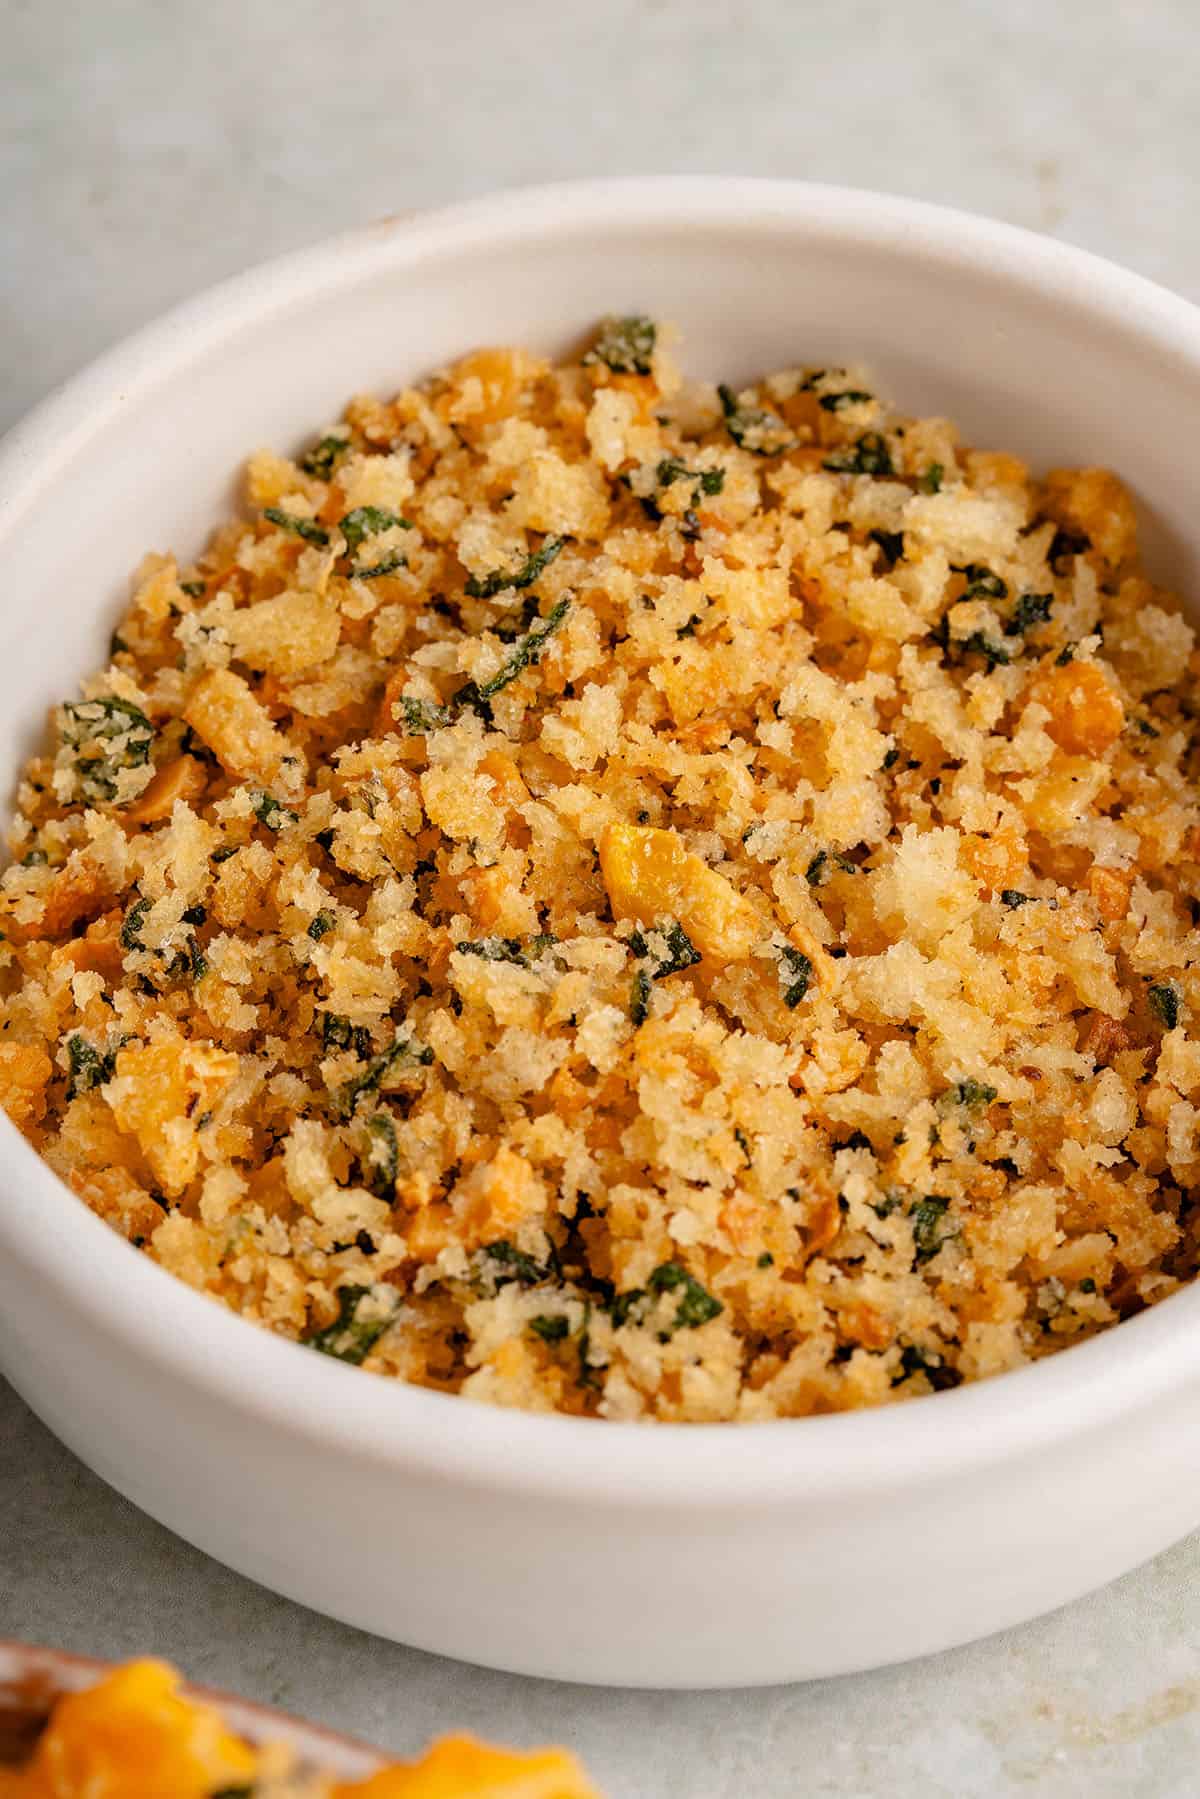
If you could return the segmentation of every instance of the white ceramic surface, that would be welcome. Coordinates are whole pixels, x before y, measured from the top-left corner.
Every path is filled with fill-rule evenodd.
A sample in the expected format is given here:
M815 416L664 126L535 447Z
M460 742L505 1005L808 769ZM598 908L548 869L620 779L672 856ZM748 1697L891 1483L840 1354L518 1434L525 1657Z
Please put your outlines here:
M165 1276L86 1213L4 1121L0 1133L0 1362L16 1387L77 1454L140 1506L233 1567L335 1616L422 1647L525 1672L646 1686L754 1684L870 1666L955 1644L1061 1603L1130 1567L1200 1523L1200 1292L1186 1292L1104 1337L1027 1371L877 1413L737 1427L638 1427L510 1414L381 1381L260 1333ZM1145 509L1152 560L1182 588L1197 588L1200 557L1188 454L1200 415L1200 312L1135 277L1046 239L918 204L805 185L702 179L585 185L515 194L363 233L260 270L193 302L86 372L30 419L0 450L0 557L9 603L0 619L0 786L8 787L48 705L101 656L128 572L148 545L192 551L231 494L231 473L251 444L297 442L354 388L386 388L473 344L519 339L560 349L599 311L644 308L684 326L690 367L733 378L793 360L866 360L904 406L954 415L972 439L1019 450L1036 462L1110 460L1130 477Z

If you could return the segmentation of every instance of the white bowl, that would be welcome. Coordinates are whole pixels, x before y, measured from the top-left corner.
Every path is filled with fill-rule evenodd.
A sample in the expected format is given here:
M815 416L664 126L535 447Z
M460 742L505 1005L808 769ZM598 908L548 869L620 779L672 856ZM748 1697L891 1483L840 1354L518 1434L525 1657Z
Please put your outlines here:
M5 1373L54 1431L119 1491L193 1543L273 1589L384 1636L497 1667L592 1682L691 1686L764 1683L861 1668L940 1649L1030 1617L1118 1575L1200 1523L1200 1290L1187 1291L1099 1339L1004 1378L879 1411L750 1426L629 1426L506 1412L371 1377L259 1331L159 1271L89 1214L4 1121L0 1134L0 1350ZM1130 478L1144 505L1153 555L1179 586L1200 586L1193 455L1200 429L1200 312L1141 280L1067 247L1006 227L905 201L786 183L698 179L620 182L523 192L375 228L271 265L193 301L94 366L38 411L0 451L0 559L7 602L0 625L0 788L7 789L50 704L99 661L129 572L147 546L194 551L232 496L232 475L250 446L297 444L356 388L388 389L481 341L565 348L599 312L639 308L681 323L691 366L735 379L798 360L865 360L906 408L949 413L972 438L1045 462L1112 462Z

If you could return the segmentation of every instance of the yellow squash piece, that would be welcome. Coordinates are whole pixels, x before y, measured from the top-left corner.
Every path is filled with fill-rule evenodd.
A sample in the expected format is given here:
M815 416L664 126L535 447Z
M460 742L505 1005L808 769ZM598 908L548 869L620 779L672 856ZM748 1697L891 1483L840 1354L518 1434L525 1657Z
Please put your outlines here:
M29 1762L22 1771L0 1770L0 1799L212 1799L223 1794L255 1794L264 1771L259 1752L227 1731L217 1711L182 1695L178 1673L166 1664L147 1658L117 1669L88 1690L60 1698ZM386 1768L366 1779L345 1784L305 1778L302 1788L309 1799L601 1799L572 1756L554 1747L525 1753L494 1748L462 1735L438 1740L419 1761ZM263 1797L282 1790L271 1777L262 1786Z
M725 879L687 849L676 832L615 822L605 828L599 847L601 870L615 917L634 919L647 927L667 920L679 922L701 955L725 962L747 959L764 930L756 910Z
M215 1792L248 1784L259 1762L256 1753L226 1731L217 1713L180 1695L178 1674L164 1663L141 1659L115 1671L91 1689L61 1698L26 1770L16 1774L0 1771L0 1799L167 1799L208 1799Z
M573 1756L559 1749L545 1749L524 1753L492 1748L467 1736L443 1738L417 1763L380 1772L364 1782L337 1787L332 1799L600 1799L596 1789L587 1781Z

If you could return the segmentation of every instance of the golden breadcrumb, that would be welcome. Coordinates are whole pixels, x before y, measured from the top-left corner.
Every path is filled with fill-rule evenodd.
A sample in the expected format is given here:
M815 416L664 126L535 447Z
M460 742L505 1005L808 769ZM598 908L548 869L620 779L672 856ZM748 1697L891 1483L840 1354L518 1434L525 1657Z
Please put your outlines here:
M53 745L26 770L3 888L1 1096L12 1118L86 1204L166 1269L268 1329L387 1375L504 1404L625 1419L757 1419L860 1407L955 1386L1063 1348L1170 1293L1197 1271L1200 1055L1196 939L1200 833L1193 726L1194 635L1175 600L1140 573L1131 497L1106 469L1030 471L1015 456L966 448L946 420L901 416L846 369L792 369L735 392L681 379L650 320L606 320L588 352L559 367L523 350L483 350L390 401L361 397L296 462L262 451L249 461L246 514L221 526L196 563L147 558L105 670L55 713Z

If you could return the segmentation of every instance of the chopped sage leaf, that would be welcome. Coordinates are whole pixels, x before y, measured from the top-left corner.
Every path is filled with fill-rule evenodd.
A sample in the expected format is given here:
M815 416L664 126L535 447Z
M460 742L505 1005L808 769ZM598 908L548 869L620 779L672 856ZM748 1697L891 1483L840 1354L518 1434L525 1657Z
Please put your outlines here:
M564 597L551 611L517 639L511 653L496 673L482 683L470 682L454 696L457 702L478 709L513 681L530 666L536 665L546 641L561 624L569 609L570 601Z
M656 980L687 969L700 961L701 957L684 928L677 920L656 928L654 933L665 942L665 955L658 955L648 948L646 938L639 929L630 936L630 947L636 957L650 959L653 964L650 972Z
M338 1315L331 1325L304 1340L308 1346L321 1353L354 1365L361 1365L380 1338L394 1321L400 1300L393 1289L348 1284L337 1289Z
M140 936L140 930L153 903L149 897L142 897L135 901L125 916L121 929L119 940L122 947L128 950L136 950L145 948Z
M652 319L639 315L624 316L608 316L602 320L595 344L585 354L582 360L585 365L603 364L614 372L643 375L650 374L658 329Z
M298 823L298 813L285 807L266 790L255 790L252 797L252 809L255 817L267 828L276 832L291 824Z
M393 1120L385 1111L375 1112L367 1121L368 1147L365 1168L372 1191L383 1198L391 1198L399 1172L399 1156L397 1139Z
M328 481L341 457L350 451L352 446L349 437L330 433L323 438L300 459L300 466L307 474Z
M329 541L329 532L314 519L288 513L275 506L264 507L264 517L277 527L298 536L304 540L318 546L326 546Z
M884 436L877 432L868 432L860 436L852 446L836 451L824 459L822 466L828 471L853 475L886 476L894 472L890 452Z
M793 1010L805 997L809 989L813 970L812 961L802 952L790 946L781 948L778 966L778 973L785 1006Z
M452 721L448 709L435 702L401 695L399 703L404 714L407 735L423 735L446 726Z
M547 536L539 550L530 554L515 570L494 570L484 576L468 576L464 591L473 598L491 598L504 591L511 589L522 590L532 585L559 555L566 541L564 536Z
M774 411L744 403L728 385L722 384L718 387L726 428L736 445L751 453L765 457L781 455L796 447L798 441L784 420Z
M411 522L389 509L367 505L355 508L340 519L338 527L344 537L349 550L355 551L366 538L393 528L411 529Z
M101 698L64 703L60 733L64 747L70 752L83 798L94 801L111 801L117 794L119 774L124 770L147 766L154 737L154 726L135 703L113 694Z
M363 1072L345 1083L334 1096L334 1110L344 1120L352 1115L360 1099L366 1094L378 1092L386 1079L398 1068L409 1062L416 1067L428 1066L433 1060L433 1051L412 1039L398 1036L389 1048L371 1060Z
M827 393L820 396L819 404L822 409L832 412L837 412L848 406L855 405L872 401L874 396L868 392L860 390L844 390L840 392Z
M1174 1030L1179 1023L1181 1000L1179 989L1173 981L1150 986L1147 993L1148 1002L1152 1011L1167 1030Z
M724 1310L723 1304L677 1262L669 1261L656 1267L649 1277L647 1287L650 1294L659 1295L666 1292L678 1293L680 1297L675 1317L675 1328L694 1328L712 1320Z
M569 1325L566 1316L561 1314L553 1315L541 1314L531 1318L528 1329L548 1345L564 1341L569 1336Z
M116 1051L103 1055L91 1046L81 1034L74 1034L68 1039L67 1046L69 1069L67 1093L68 1100L98 1087L112 1078Z
M946 1197L931 1195L923 1198L910 1208L909 1215L912 1221L914 1242L917 1262L921 1263L932 1259L954 1232L943 1228L950 1201Z

